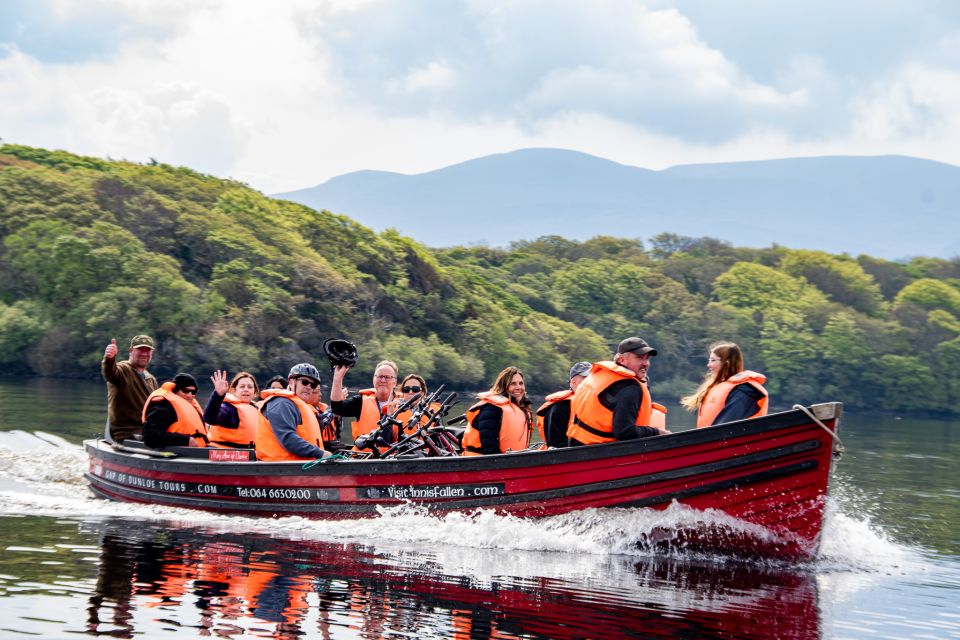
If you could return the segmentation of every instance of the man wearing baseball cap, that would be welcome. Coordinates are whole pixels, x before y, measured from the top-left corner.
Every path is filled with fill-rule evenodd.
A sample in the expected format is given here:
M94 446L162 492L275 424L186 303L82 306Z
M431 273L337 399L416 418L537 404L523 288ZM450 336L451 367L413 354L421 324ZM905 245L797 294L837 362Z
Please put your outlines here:
M158 381L146 369L152 358L155 346L154 340L148 335L135 335L130 342L128 359L120 362L115 361L118 351L117 342L115 338L106 346L101 366L102 374L107 384L108 435L118 442L141 433L143 408L149 395L158 388Z
M614 360L594 363L587 377L578 387L571 402L572 417L568 431L570 446L605 443L658 435L668 432L651 426L652 404L650 393L646 386L647 373L650 363L650 358L657 355L657 350L640 337L630 337L620 342Z
M561 448L568 446L567 432L571 415L571 400L578 386L587 376L592 366L590 362L582 361L574 364L569 371L569 388L549 395L545 398L545 402L536 412L537 427L544 442L548 447Z

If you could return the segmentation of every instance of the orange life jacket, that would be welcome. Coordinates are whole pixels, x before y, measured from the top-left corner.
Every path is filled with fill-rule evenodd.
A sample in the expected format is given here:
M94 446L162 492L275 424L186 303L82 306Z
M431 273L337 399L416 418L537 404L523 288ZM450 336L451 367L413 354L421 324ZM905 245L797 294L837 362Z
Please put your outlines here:
M502 415L499 438L499 450L502 454L508 451L519 451L524 449L528 446L532 429L525 411L509 399L501 395L486 392L478 394L479 401L466 412L468 425L462 438L464 456L482 455L482 446L479 431L473 427L473 422L484 403L499 407L502 411Z
M255 439L255 446L257 459L263 461L291 461L308 459L295 456L285 449L276 437L267 418L263 415L263 411L274 397L282 397L292 401L297 407L300 413L301 421L296 430L296 434L310 444L314 444L322 450L323 446L319 424L314 408L292 392L286 389L263 390L264 401L261 405Z
M166 429L168 433L177 433L189 436L193 438L208 438L207 428L202 418L203 411L195 398L189 401L173 392L175 386L174 382L165 382L156 390L149 395L142 411L142 421L146 423L147 410L152 403L162 400L167 400L175 410L178 419ZM192 440L190 446L194 446Z
M254 445L258 422L259 411L250 403L244 402L231 393L227 393L223 401L228 403L238 411L239 425L235 430L214 424L209 425L210 446L221 448L250 447Z
M548 409L555 404L562 401L571 399L575 393L570 389L566 389L546 396L545 401L536 411L536 425L542 440L546 443L545 426L545 416Z
M364 389L359 392L362 398L362 403L360 416L353 421L352 428L352 434L354 441L362 435L370 433L378 428L379 422L382 416L382 407L387 405L382 405L377 401L375 389Z
M593 364L588 376L580 383L571 402L571 422L567 432L568 437L584 444L597 444L617 441L613 433L613 411L604 407L600 400L600 394L613 384L621 380L630 380L641 386L642 398L635 424L639 426L651 426L652 405L650 395L645 384L638 379L632 371L611 361L601 361Z
M732 376L725 381L717 384L712 387L704 398L698 410L697 423L697 428L711 426L724 407L731 391L740 384L749 384L759 390L764 396L758 400L759 407L757 412L753 414L751 418L767 415L768 409L768 393L763 386L766 380L765 375L748 370L744 370Z
M649 426L661 429L666 429L666 415L668 412L667 408L663 405L658 403L652 402L651 405L651 420Z

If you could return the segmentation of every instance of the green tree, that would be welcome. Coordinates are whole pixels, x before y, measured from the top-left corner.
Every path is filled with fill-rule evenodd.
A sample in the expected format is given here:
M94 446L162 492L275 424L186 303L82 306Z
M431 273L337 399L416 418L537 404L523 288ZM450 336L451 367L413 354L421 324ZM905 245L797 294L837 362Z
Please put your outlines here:
M820 350L818 339L800 314L786 309L772 309L765 315L761 330L759 343L768 379L767 387L774 397L774 401L782 404L815 401L819 392L817 363Z
M35 303L21 301L8 306L0 301L0 363L7 365L14 363L18 363L24 359L26 351L35 344L45 331L45 326L42 309Z
M853 314L846 312L840 312L831 316L825 327L821 337L823 363L819 369L823 383L822 392L829 397L836 397L854 405L862 405L865 399L863 386L861 380L863 371L869 367L874 353L867 341L865 333L857 323Z
M781 264L781 269L792 276L801 277L824 293L833 301L850 307L869 315L879 314L883 300L880 288L858 263L850 259L835 257L821 251L792 250L787 253Z
M714 283L714 292L717 299L722 304L733 307L761 311L779 307L788 307L802 309L825 305L827 301L823 295L801 278L797 278L760 264L740 262L736 264L726 272L717 277Z
M936 372L939 383L945 390L945 409L955 413L960 413L960 380L955 373L960 370L960 336L938 344L935 350L936 361Z
M891 411L941 410L947 407L947 398L942 385L938 384L930 368L917 357L913 355L893 354L884 354L876 360L874 366L865 372L865 376L875 384L878 390L877 395L872 399L876 406Z
M894 301L894 308L899 311L908 305L912 305L926 310L941 309L949 312L955 316L960 316L960 291L941 281L929 278L923 278L913 282L902 289L897 295Z

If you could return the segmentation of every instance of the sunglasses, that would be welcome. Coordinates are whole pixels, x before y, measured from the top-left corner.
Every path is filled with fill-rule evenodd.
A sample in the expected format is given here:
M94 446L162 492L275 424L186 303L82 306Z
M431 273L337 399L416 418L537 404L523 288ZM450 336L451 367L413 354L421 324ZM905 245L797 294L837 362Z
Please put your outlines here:
M195 388L184 388L179 390L182 393L191 394L195 395L197 393L197 389Z
M301 383L303 385L311 389L316 388L320 386L320 382L312 380L307 378L302 377L298 379Z
M404 393L414 393L423 391L421 386L403 386L400 390Z

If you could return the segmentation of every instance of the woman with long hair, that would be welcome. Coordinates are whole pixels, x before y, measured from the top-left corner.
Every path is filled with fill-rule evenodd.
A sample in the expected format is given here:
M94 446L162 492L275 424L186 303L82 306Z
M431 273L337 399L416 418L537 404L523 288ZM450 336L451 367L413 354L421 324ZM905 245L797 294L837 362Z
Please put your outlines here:
M693 394L681 399L681 403L690 411L697 411L697 428L701 428L761 416L767 414L768 394L763 385L767 378L762 374L744 369L743 356L740 347L732 342L721 342L710 346L707 364L708 372L703 382Z
M468 424L463 437L463 456L482 455L521 451L529 445L533 421L530 407L531 402L526 396L523 372L518 367L507 367L499 373L490 391L478 394L478 402L466 412Z

